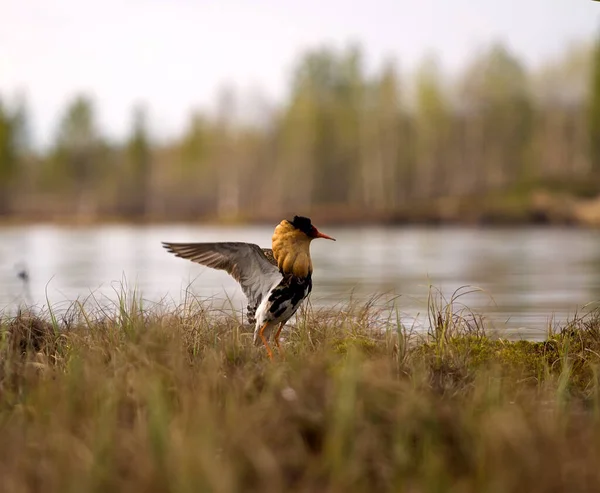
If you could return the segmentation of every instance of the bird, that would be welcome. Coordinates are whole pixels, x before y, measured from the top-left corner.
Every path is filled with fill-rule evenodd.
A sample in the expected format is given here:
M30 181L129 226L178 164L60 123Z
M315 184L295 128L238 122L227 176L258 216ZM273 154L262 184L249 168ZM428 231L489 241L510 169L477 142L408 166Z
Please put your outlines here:
M275 227L272 237L272 248L262 248L255 243L234 242L175 243L162 242L163 247L176 256L212 268L225 271L238 282L248 301L247 310L247 318L249 323L254 326L254 344L259 345L262 340L270 359L274 358L268 340L277 327L274 338L275 345L280 349L279 336L283 327L311 292L313 267L309 248L312 240L319 238L337 241L332 237L320 232L308 217L295 215L292 220L284 219Z
M32 304L32 299L30 285L30 279L29 272L27 266L21 262L15 265L16 273L17 278L21 280L23 285L23 288L21 296L21 304L30 305Z

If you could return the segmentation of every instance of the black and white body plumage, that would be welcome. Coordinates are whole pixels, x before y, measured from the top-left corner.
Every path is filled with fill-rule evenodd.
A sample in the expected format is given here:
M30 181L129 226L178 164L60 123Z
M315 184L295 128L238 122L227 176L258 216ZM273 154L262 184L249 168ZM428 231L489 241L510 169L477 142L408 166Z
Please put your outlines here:
M284 220L277 227L273 236L273 249L262 248L253 243L233 242L191 243L162 243L166 249L177 256L212 268L225 270L239 283L248 301L247 312L247 321L254 326L254 343L262 340L271 356L267 340L279 325L275 338L277 346L279 333L284 324L291 318L312 290L312 267L308 247L311 240L317 238L334 239L321 233L311 224L310 219L296 216L293 221Z
M259 331L263 328L263 334L267 340L275 328L279 325L282 327L296 312L300 305L308 296L312 289L312 280L310 276L302 278L291 275L285 275L277 285L271 289L257 308L255 316L256 320L254 338L256 344L260 335Z

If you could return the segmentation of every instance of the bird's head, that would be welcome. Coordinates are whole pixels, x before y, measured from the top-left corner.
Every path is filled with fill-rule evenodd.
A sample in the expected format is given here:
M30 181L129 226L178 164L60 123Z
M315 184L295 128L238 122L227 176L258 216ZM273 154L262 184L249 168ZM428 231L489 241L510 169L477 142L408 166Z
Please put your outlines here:
M299 236L304 235L308 237L309 241L318 238L322 238L331 240L335 241L334 238L322 233L312 224L311 219L306 217L300 216L294 216L293 221L284 220L292 226L292 231Z
M275 229L272 240L273 252L275 258L281 271L285 273L291 273L301 277L307 275L312 271L312 264L310 260L309 246L312 240L319 238L329 239L335 241L335 239L321 232L314 226L309 218L301 216L294 216L293 220L283 219Z

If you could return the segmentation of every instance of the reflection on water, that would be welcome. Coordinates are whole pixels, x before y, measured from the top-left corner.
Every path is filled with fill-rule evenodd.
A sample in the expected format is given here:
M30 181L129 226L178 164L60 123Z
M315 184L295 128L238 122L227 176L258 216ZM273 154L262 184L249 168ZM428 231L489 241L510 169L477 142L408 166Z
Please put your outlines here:
M469 285L482 288L487 294L472 294L460 300L471 308L484 313L494 326L525 337L542 338L552 315L556 321L563 320L587 303L600 300L600 231L554 229L501 229L487 230L456 228L427 229L423 228L323 228L325 232L337 238L337 243L317 240L311 245L315 267L312 305L331 305L348 301L350 297L366 298L382 292L399 295L395 303L407 324L415 317L420 320L426 306L428 283L438 287L448 296L460 286ZM158 301L164 298L179 302L188 286L194 294L217 301L230 298L238 308L245 306L243 296L235 281L222 271L216 271L176 258L161 247L161 241L246 241L269 247L273 228L250 227L154 226L150 227L104 226L85 228L44 226L0 227L0 309L13 308L22 296L22 283L17 276L19 262L24 262L29 269L32 301L39 306L84 298L92 293L98 298L115 298L125 278L130 289L135 286L147 300Z

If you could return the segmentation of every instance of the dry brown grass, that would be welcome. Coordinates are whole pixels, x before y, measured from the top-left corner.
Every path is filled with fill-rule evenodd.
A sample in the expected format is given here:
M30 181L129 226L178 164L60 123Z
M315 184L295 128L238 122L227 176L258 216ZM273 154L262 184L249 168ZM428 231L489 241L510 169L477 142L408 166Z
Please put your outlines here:
M598 372L600 361L600 315L595 311L577 319L542 343L510 342L487 337L478 317L454 310L455 299L446 306L432 303L430 334L412 335L391 316L381 320L372 304L344 307L332 312L305 309L285 342L285 353L270 362L263 350L252 345L250 332L231 315L215 313L193 300L174 310L142 309L138 303L125 300L111 313L74 306L64 317L20 315L2 320L0 383L0 475L3 492L170 491L174 492L293 491L521 492L600 491L600 397Z

